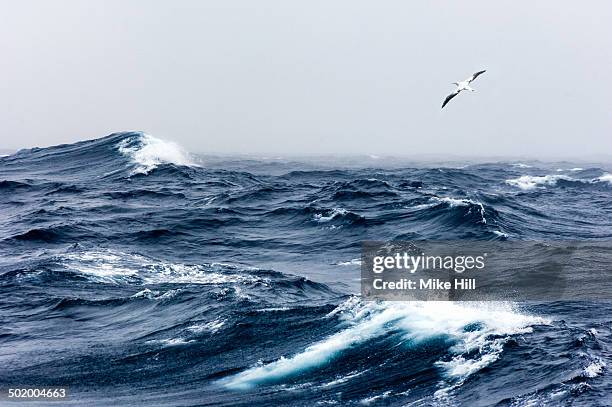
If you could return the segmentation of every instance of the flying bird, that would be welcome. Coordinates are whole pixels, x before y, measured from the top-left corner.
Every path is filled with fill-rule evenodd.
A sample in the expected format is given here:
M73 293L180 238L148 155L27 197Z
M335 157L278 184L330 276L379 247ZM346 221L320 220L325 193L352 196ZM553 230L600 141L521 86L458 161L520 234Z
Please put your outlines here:
M474 92L475 90L468 85L473 81L480 75L487 70L483 70L475 73L470 77L463 81L457 82L452 83L457 86L454 92L447 96L442 105L442 108L453 98L458 95L461 91L468 90Z

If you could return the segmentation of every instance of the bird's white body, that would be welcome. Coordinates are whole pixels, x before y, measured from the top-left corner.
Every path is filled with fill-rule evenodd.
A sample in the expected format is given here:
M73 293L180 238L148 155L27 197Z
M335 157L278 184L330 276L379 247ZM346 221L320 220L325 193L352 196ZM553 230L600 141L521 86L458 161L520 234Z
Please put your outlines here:
M481 74L485 72L485 70L475 73L464 81L456 82L452 83L457 86L454 92L447 96L442 105L442 109L450 100L461 92L466 90L472 92L476 91L468 85L473 81Z
M475 91L475 89L471 88L469 85L470 82L466 80L467 81L456 82L452 83L455 84L457 87L455 91L457 92L460 92L464 90Z

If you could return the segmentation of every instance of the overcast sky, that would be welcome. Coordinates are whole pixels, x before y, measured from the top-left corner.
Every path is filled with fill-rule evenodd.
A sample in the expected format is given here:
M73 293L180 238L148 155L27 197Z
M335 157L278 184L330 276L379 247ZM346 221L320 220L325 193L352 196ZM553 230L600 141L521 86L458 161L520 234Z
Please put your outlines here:
M545 158L563 156L579 158L612 152L612 3L605 1L308 1L265 0L133 1L24 1L0 0L0 147L12 148L42 146L100 137L121 130L142 130L157 137L178 142L191 151L216 153L341 154L394 154L513 155ZM441 102L453 88L452 81L462 80L481 68L488 71L471 84L478 92L458 95L441 111Z

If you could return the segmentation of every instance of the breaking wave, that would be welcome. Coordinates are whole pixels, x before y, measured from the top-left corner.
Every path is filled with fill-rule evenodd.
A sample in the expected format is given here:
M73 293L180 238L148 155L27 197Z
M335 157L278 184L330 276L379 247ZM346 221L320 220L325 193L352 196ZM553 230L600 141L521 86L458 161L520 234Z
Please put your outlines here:
M349 326L296 354L288 357L283 357L273 362L256 366L222 381L223 386L235 389L249 389L260 384L268 384L284 380L330 363L348 349L361 346L368 342L393 334L397 338L396 345L404 348L425 346L430 339L441 338L448 342L448 354L442 357L451 359L436 362L446 375L463 379L499 358L504 344L511 336L531 332L533 325L549 324L550 320L517 312L512 304L500 303L461 304L448 302L364 303L352 297L333 311L331 315L338 315L341 322Z
M612 184L612 174L607 174L607 173L598 177L589 179L583 179L573 178L569 176L556 174L552 175L535 176L529 175L524 175L520 177L506 180L506 184L517 187L523 190L531 190L542 187L563 185L570 186L573 184L579 186L587 186L600 183L605 183ZM582 169L571 169L577 171Z
M117 143L117 147L119 152L133 160L136 164L132 174L147 174L161 164L174 164L182 166L197 166L193 158L177 144L169 141L165 141L146 134L138 134L138 135L127 137Z

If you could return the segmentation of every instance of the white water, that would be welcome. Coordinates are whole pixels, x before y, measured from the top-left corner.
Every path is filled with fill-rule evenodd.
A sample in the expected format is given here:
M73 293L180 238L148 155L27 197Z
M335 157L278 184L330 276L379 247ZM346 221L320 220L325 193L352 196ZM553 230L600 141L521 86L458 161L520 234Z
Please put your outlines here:
M448 197L432 197L431 199L435 201L447 204L450 208L459 207L459 206L464 207L469 207L470 205L474 205L479 207L479 211L481 216L481 222L486 225L487 221L485 215L485 210L484 205L480 202L474 201L469 199L465 199Z
M233 265L213 263L214 264L193 265L160 261L137 255L102 249L102 250L73 253L62 255L65 259L65 265L70 269L85 275L93 281L118 284L127 279L135 281L139 281L143 284L176 283L199 284L209 284L242 283L259 281L267 284L268 280L251 275L247 269L240 269ZM150 295L157 297L156 293L138 292L142 296Z
M506 180L506 183L524 190L530 190L540 186L547 185L555 185L559 179L572 180L572 178L564 175L555 175L535 176L525 175L518 178Z
M322 223L328 222L339 216L343 216L347 214L349 212L345 209L341 208L333 208L330 213L326 216L322 214L315 214L313 219L317 222Z
M119 152L126 156L130 157L137 165L132 174L146 174L161 164L173 164L185 166L198 166L188 152L176 143L159 139L146 134L139 135L142 145L130 146L131 139L122 140L118 145Z
M293 355L281 358L273 362L256 366L221 381L228 388L242 390L266 383L280 381L306 371L321 367L329 363L347 349L373 339L383 337L391 331L401 330L405 344L418 344L431 338L445 336L454 343L448 351L456 355L450 362L438 362L437 366L449 377L466 377L497 359L502 352L504 339L512 335L531 332L531 325L550 323L545 319L520 313L509 303L401 302L364 303L354 297L342 304L327 317L338 315L349 326ZM478 356L467 359L463 355L475 350L479 350ZM474 324L480 324L480 329L466 332L465 327ZM493 335L497 339L490 339Z
M603 373L604 368L606 367L606 363L602 360L598 360L591 363L586 367L585 367L583 372L585 377L592 378L593 378Z
M553 174L541 176L524 175L518 178L505 180L505 182L509 185L517 187L523 190L531 190L548 186L555 186L559 180L563 180L591 184L601 182L607 182L612 184L612 174L606 173L599 177L592 179L583 179L573 178L566 175ZM568 171L582 170L579 168L577 169L571 169Z
M606 173L598 178L597 180L603 182L608 182L612 184L612 174Z

